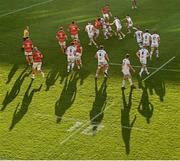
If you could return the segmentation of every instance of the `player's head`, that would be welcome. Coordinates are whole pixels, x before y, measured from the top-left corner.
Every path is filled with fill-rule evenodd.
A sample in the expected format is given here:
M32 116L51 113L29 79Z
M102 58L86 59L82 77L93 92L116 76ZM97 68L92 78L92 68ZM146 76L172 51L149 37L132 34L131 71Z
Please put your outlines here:
M29 30L29 26L26 26L26 29Z
M147 29L144 31L148 33L149 31L149 29Z
M73 22L72 20L72 24L75 24L74 20Z
M129 13L128 15L127 13L126 17L130 17Z
M72 47L74 44L74 42L71 42Z
M114 16L114 19L117 19L117 16Z
M91 25L91 22L88 22L88 25Z
M33 50L36 51L39 49L37 47L33 47Z
M103 50L104 48L103 44L102 46L101 44L99 47L100 50Z
M104 6L109 7L109 4L107 4Z
M63 29L62 25L59 29L59 30L63 30Z
M125 58L129 58L131 56L127 53L125 56Z
M101 21L101 18L99 16L97 20L100 21Z

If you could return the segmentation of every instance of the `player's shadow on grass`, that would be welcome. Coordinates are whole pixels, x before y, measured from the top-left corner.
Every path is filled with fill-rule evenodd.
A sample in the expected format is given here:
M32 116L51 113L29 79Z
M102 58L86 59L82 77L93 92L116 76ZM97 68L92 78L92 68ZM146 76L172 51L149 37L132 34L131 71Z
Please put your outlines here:
M62 84L64 80L67 75L66 71L62 66L56 65L55 67L54 65L47 75L46 80L46 90L47 92L50 88L50 87L54 85L59 77L61 78L60 80L60 84Z
M76 97L77 89L77 84L78 78L79 80L78 73L76 72L71 75L69 80L68 81L68 76L66 79L64 83L64 86L60 96L55 105L55 114L57 117L56 123L57 121L57 123L61 122L63 116L66 112L71 106L74 102Z
M149 98L147 87L142 87L143 92L142 95L141 100L138 107L138 111L141 115L145 117L148 124L150 123L150 118L152 117L154 108L152 104L150 103Z
M79 71L80 85L83 85L84 81L88 76L90 73L89 71L84 68L80 69Z
M9 83L15 74L18 69L18 64L14 64L10 71L8 75L8 79L6 83L7 85Z
M133 89L131 89L129 95L129 99L127 104L127 102L125 96L124 90L122 90L122 95L123 105L123 109L121 109L121 124L122 132L122 136L125 146L126 154L128 155L130 152L130 143L131 131L136 120L136 114L134 117L131 123L130 118L130 112L132 104L132 97Z
M40 91L42 87L42 83L38 89L32 89L30 93L30 91L33 81L32 79L24 95L21 105L20 109L18 109L18 108L20 104L20 102L17 106L14 112L12 122L10 127L9 130L12 130L17 123L21 121L24 116L28 111L29 106L35 93Z
M1 111L5 110L5 109L9 103L11 103L16 97L19 93L21 88L21 86L23 83L24 79L30 75L30 73L26 73L26 71L28 67L26 67L19 76L15 82L10 92L7 92L5 97L2 103L3 107L2 106Z
M97 134L96 133L98 126L102 121L104 116L104 112L106 105L107 93L106 88L107 90L107 83L106 85L107 79L105 78L101 86L98 91L97 81L95 78L95 100L94 100L92 108L90 112L90 118L91 124L93 128L92 131L93 129L93 134Z

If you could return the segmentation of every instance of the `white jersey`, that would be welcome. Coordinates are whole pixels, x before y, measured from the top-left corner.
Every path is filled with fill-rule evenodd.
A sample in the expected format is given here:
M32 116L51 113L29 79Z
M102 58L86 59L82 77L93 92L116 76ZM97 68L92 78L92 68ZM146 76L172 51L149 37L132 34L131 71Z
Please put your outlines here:
M151 35L151 46L154 47L158 47L159 43L160 37L158 34L155 34Z
M151 34L147 32L143 34L143 45L148 46L150 45L151 35Z
M75 57L76 53L76 48L73 46L69 46L66 51L67 57Z
M144 42L143 41L143 32L139 30L135 32L135 36L138 43Z
M91 24L87 24L89 25L86 25L85 29L88 34L94 34L94 26Z
M139 55L141 64L147 64L147 58L149 55L149 53L147 49L144 48L139 50Z
M113 21L117 29L122 28L121 21L117 18Z
M131 17L128 16L126 19L128 24L128 27L132 27L133 25L133 23Z
M123 72L128 71L131 69L129 67L130 63L129 59L125 58L124 60L123 58L122 65L122 70Z
M107 63L106 57L106 53L107 54L105 50L98 50L96 54L98 60L98 64L105 63Z

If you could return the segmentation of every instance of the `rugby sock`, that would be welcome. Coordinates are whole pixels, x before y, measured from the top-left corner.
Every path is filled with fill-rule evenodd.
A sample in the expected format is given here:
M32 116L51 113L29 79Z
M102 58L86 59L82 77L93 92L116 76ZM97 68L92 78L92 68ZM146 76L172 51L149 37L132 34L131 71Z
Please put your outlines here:
M122 83L122 87L125 87L125 80L123 78Z
M72 70L74 67L74 63L71 64Z
M139 74L141 75L139 76L141 76L144 70L144 68L142 67Z
M148 75L149 73L147 69L147 67L145 67L145 70Z
M67 70L69 73L70 69L70 64L68 64Z
M133 84L132 79L131 78L128 79L129 81L131 87Z
M159 55L159 50L156 50L156 56L158 59Z

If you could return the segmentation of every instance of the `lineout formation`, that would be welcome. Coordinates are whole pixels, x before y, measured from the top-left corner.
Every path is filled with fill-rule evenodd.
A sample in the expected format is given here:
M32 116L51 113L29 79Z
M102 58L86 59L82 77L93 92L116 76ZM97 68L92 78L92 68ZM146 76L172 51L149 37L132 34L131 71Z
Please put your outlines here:
M98 64L95 77L97 80L101 71L106 79L108 76L108 67L109 57L106 51L104 46L100 44L97 44L97 40L99 37L102 31L104 38L107 42L110 37L115 36L119 40L125 39L126 35L134 32L134 36L137 42L139 49L136 54L139 59L141 67L139 74L141 78L144 71L148 75L150 74L147 68L147 59L153 60L152 59L154 52L157 59L159 56L159 49L158 49L160 42L160 36L154 30L153 34L150 34L148 29L145 30L145 32L141 31L140 27L138 26L135 27L131 17L128 14L124 19L120 20L117 16L113 16L110 9L110 5L106 5L101 9L102 17L98 17L94 22L88 22L84 29L88 36L89 40L89 46L93 46L97 48L97 51L95 56L97 60ZM82 62L83 48L78 34L80 30L79 26L73 20L67 29L70 34L72 41L68 47L66 43L68 37L62 25L56 35L56 39L57 39L61 49L61 52L67 56L67 73L75 69L75 65L79 71L82 67ZM25 54L27 63L32 66L32 79L34 79L36 74L41 73L44 78L45 75L41 68L43 55L38 49L38 48L33 46L33 43L29 35L29 27L27 26L24 31L23 38L23 47ZM127 79L130 84L131 88L135 88L131 76L131 69L134 73L135 71L131 65L129 58L131 56L127 53L122 61L122 71L123 75L122 88L124 91L125 87L125 83ZM136 1L132 0L132 9L137 9ZM122 32L124 21L127 28L127 32L125 33Z

